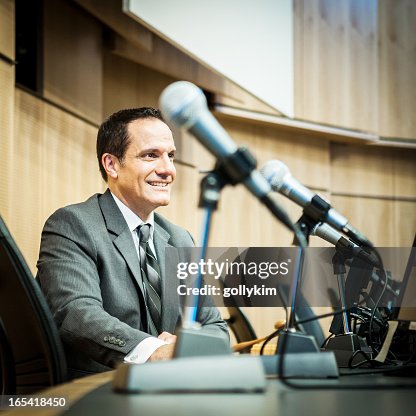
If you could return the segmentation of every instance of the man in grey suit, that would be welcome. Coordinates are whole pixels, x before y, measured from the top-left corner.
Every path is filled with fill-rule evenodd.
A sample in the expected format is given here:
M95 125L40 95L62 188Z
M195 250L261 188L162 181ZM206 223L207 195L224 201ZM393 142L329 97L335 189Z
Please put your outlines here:
M104 194L96 194L84 202L59 209L47 221L43 229L38 267L38 279L52 311L65 347L69 374L73 377L109 370L122 361L141 362L168 359L172 357L176 338L173 334L182 317L175 270L170 273L165 271L165 248L170 247L191 247L194 243L189 233L154 212L157 207L169 204L172 184L177 174L174 165L175 146L171 130L162 120L158 110L145 107L136 109L122 110L112 115L100 126L97 137L97 155L101 173L109 188ZM150 330L149 300L140 255L141 234L137 232L144 222L150 226L149 246L160 267L158 271L161 308L158 328ZM227 327L216 309L205 299L199 315L200 324L228 338ZM186 261L184 250L178 250L179 261Z

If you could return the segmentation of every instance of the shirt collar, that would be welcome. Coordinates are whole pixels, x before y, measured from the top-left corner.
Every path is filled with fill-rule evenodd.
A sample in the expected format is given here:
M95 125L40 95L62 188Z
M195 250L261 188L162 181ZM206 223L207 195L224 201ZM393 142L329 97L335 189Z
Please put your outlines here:
M111 194L114 200L121 212L124 218L127 223L128 227L131 232L135 231L140 225L144 223L142 219L138 216L126 205L119 199L110 191ZM154 225L154 214L152 211L146 223L150 224L150 239L153 239Z

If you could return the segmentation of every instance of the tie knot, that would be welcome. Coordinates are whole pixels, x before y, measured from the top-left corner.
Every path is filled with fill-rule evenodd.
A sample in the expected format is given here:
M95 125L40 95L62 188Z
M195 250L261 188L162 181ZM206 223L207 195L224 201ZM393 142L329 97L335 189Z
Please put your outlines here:
M149 240L150 236L150 224L145 223L145 224L140 225L138 229L139 237L140 242L143 243L147 244Z

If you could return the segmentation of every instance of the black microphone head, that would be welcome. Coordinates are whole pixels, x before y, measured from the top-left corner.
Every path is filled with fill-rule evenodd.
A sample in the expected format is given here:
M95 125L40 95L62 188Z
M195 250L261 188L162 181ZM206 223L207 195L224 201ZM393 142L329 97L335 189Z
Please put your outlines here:
M284 163L279 160L272 160L268 162L262 167L260 171L264 178L268 181L272 188L276 191L280 191L284 183L287 176L291 176L289 169Z
M179 127L190 128L197 121L200 113L208 110L206 97L201 89L192 83L185 81L179 81L171 84L163 90L159 100L159 105L163 115L167 122L171 122Z

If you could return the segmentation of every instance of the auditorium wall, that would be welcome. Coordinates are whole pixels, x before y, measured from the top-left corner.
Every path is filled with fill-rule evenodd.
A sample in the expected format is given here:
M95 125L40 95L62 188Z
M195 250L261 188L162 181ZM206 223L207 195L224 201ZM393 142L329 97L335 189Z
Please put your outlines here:
M0 0L0 52L7 58L0 59L0 126L3 132L0 147L3 165L3 178L0 182L0 211L31 269L35 273L42 226L49 215L60 206L81 201L94 193L103 191L106 187L100 177L95 155L95 140L97 128L102 119L119 108L146 105L157 106L162 88L181 77L159 69L170 62L157 63L158 70L115 53L108 41L108 34L102 23L74 2L45 1L45 33L44 94L36 94L15 86L14 67L14 0ZM311 136L304 132L288 131L276 126L271 126L219 116L219 120L237 143L247 145L256 157L260 166L269 159L282 159L302 183L328 197L336 208L346 216L378 246L406 246L411 242L416 228L416 149L337 142ZM218 211L214 215L210 246L278 246L292 244L292 235L261 206L243 187L227 187L222 193ZM212 168L214 160L189 134L178 136L180 159L177 163L178 176L171 205L159 210L172 221L189 229L196 241L200 241L202 214L198 207L200 171ZM365 124L375 131L381 123L379 116L374 118L369 109L374 101L376 87L372 79L367 86L369 100L364 111L352 121L347 117L329 116L324 106L313 108L311 119L357 128ZM275 320L283 314L264 310L247 311L259 335L267 334ZM302 211L287 199L276 196L295 221ZM383 119L383 131L415 137L413 124L408 126L406 132L396 130ZM78 22L77 31L59 23L63 16L71 16ZM306 116L309 98L297 110ZM313 237L311 245L326 245ZM315 94L316 85L309 88L309 97ZM181 63L176 62L176 74L180 73ZM249 104L254 108L257 102L254 98ZM58 10L56 4L60 4L66 11ZM370 65L376 65L370 53ZM233 96L240 94L230 87ZM387 111L384 103L382 113Z

